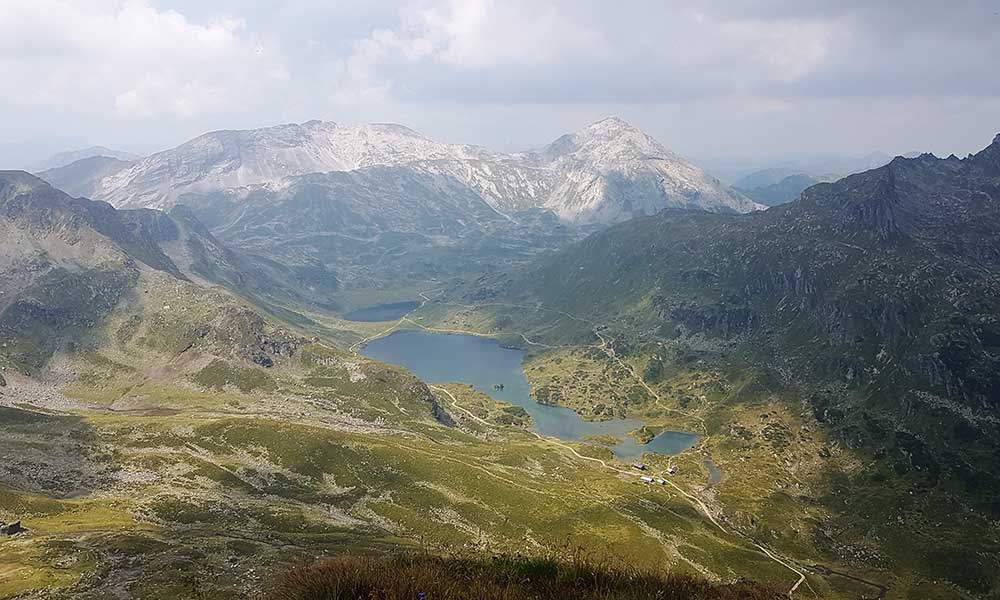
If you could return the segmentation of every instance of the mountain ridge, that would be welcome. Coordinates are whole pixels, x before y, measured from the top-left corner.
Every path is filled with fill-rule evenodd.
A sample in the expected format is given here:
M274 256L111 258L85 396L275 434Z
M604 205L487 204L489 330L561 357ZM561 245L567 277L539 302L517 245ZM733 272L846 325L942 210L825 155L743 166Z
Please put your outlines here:
M274 182L284 177L319 172L349 171L374 166L403 166L420 171L449 175L476 191L491 208L503 215L533 207L551 210L567 221L613 222L671 207L689 207L742 213L762 208L656 142L652 137L618 118L607 118L566 136L535 152L503 154L475 146L435 142L404 126L393 124L368 124L350 125L316 120L250 130L223 130L207 133L181 145L149 156L100 179L93 189L94 195L120 207L169 208L187 193L204 193Z
M612 318L616 311L636 310L688 331L734 339L756 339L761 348L768 346L783 370L790 368L790 356L799 356L796 369L819 381L845 382L857 397L894 391L886 397L906 397L912 421L922 393L954 401L955 419L986 417L1000 408L1000 384L996 351L1000 346L1000 331L994 314L1000 309L1000 235L1000 135L989 147L967 158L898 157L885 166L806 189L798 201L763 212L736 217L674 210L605 229L541 262L512 283L512 301L537 301L579 314Z
M35 173L47 170L64 167L78 161L89 158L99 157L112 158L118 160L129 162L142 158L134 153L109 148L97 145L84 148L57 153L45 160L31 166L29 171Z

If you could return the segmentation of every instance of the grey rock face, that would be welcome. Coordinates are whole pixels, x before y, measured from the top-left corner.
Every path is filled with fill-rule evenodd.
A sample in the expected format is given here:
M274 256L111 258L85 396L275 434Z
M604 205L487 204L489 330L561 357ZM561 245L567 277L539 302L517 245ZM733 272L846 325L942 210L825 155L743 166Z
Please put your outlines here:
M552 211L568 222L610 223L655 213L665 208L697 208L720 212L750 212L764 207L729 188L624 121L608 117L535 152L504 154L473 146L440 143L428 139L407 128L389 124L347 125L317 121L244 131L221 131L209 133L171 150L158 153L100 178L92 187L94 196L120 207L166 208L178 203L185 194L204 194L263 185L282 187L286 178L315 173L350 172L377 167L406 168L416 173L444 177L457 182L494 212L505 215L534 207Z

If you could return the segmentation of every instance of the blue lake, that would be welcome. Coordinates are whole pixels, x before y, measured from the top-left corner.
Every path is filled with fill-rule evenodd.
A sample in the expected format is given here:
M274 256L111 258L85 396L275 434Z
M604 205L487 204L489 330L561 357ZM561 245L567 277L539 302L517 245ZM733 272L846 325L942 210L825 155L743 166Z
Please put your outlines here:
M619 459L628 460L639 457L646 450L667 455L678 453L692 446L698 439L697 433L665 431L643 446L625 433L643 426L643 422L635 419L623 419L599 422L586 421L571 409L539 404L530 397L530 388L522 369L523 350L503 348L495 339L466 335L446 334L415 330L403 330L370 342L360 351L367 357L404 367L425 381L434 383L464 382L496 399L523 407L533 419L533 429L540 434L567 440L579 440L588 436L610 435L621 441L610 449ZM503 383L504 390L495 390L493 385Z
M342 317L346 320L360 322L371 322L390 321L397 320L419 307L419 302L413 301L404 301L395 303L383 304L355 310L348 313Z

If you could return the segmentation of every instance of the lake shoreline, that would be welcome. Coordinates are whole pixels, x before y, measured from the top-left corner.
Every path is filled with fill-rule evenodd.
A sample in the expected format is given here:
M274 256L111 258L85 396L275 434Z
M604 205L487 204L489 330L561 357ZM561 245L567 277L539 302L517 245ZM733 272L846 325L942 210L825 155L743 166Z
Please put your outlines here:
M463 382L495 399L525 408L532 420L534 432L568 441L579 442L594 436L610 436L620 441L609 448L617 459L625 461L637 459L646 451L668 456L677 454L693 446L701 436L692 432L664 430L643 445L628 433L646 426L644 421L631 418L615 419L604 421L588 421L568 407L538 403L533 398L523 370L524 349L505 345L491 336L436 332L410 328L397 330L367 342L359 351L364 356L406 368L428 383Z

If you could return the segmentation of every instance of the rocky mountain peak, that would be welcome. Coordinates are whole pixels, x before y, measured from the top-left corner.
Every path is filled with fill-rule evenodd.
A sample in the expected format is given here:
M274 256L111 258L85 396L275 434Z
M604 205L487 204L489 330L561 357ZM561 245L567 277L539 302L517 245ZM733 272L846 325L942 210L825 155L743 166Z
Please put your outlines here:
M317 173L349 172L378 167L398 167L451 178L476 194L496 212L505 215L532 208L547 208L567 221L614 222L675 206L726 212L746 212L761 208L658 143L654 138L620 118L610 116L562 138L536 152L505 154L474 146L436 142L405 126L390 123L346 124L317 120L250 130L215 131L132 164L97 171L78 189L121 208L170 208L185 194L199 195L258 186L282 187L285 179Z
M640 129L617 117L611 116L596 122L582 129L571 136L575 146L579 149L595 149L599 148L603 151L613 150L620 153L624 151L631 152L638 156L659 156L672 154L652 137Z
M608 116L593 123L582 130L585 131L640 132L642 131L630 123L619 117L615 116Z
M1000 175L1000 132L994 138L991 144L970 158L978 167L987 173L994 176Z
M5 170L0 172L0 202L4 201L16 195L30 192L36 189L50 187L48 183L39 178L24 171L16 170Z
M22 215L36 208L43 210L63 207L68 196L41 179L25 171L11 170L0 172L0 214L10 217Z

